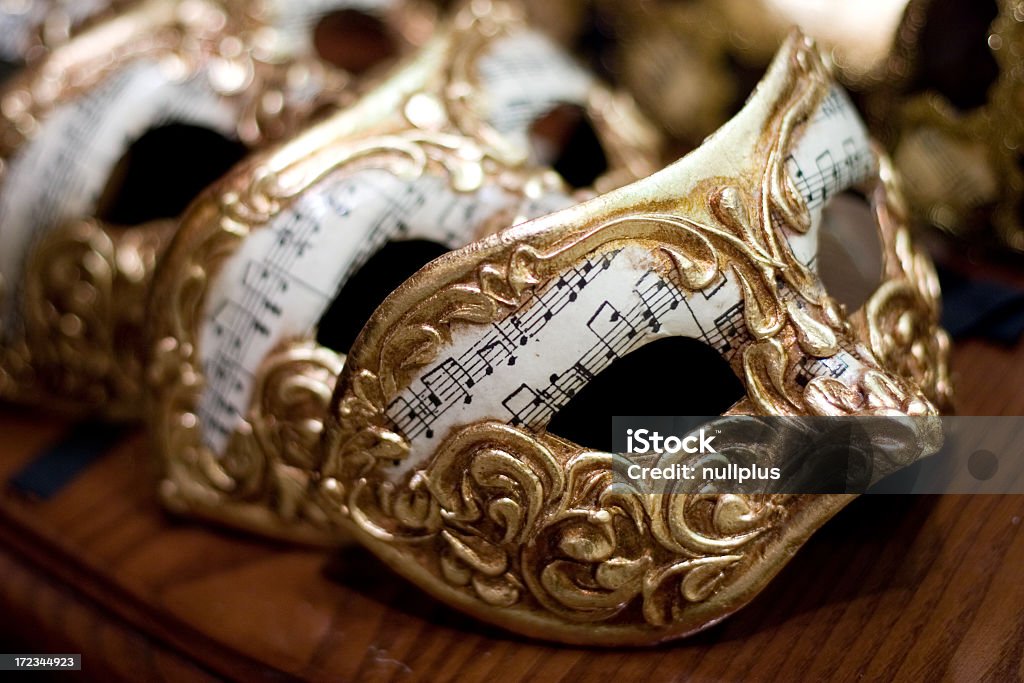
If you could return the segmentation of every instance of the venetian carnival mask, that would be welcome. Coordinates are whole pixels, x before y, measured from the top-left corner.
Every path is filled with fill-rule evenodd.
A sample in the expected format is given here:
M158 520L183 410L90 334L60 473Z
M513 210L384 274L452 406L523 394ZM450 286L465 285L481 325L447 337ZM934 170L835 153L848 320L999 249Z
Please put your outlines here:
M724 121L768 61L790 26L798 26L825 46L840 81L862 97L870 130L885 145L904 180L906 198L915 220L977 243L1024 252L1024 187L1022 103L1024 8L1009 0L894 0L867 4L773 0L676 3L652 1L637 3L597 3L618 28L612 57L606 59L622 84L663 127L687 143L697 141Z
M66 41L72 33L116 6L127 4L127 1L95 0L6 0L0 3L0 58L3 62L14 63L35 58Z
M713 623L745 604L769 580L807 536L850 499L846 496L645 495L612 481L614 455L579 446L548 428L558 410L616 361L670 336L699 339L727 361L746 389L727 414L934 416L950 396L945 370L948 341L937 325L938 291L929 261L911 246L891 169L876 154L845 94L833 84L818 52L800 36L792 36L743 110L696 151L658 174L601 197L503 231L428 265L400 287L377 310L349 352L328 411L310 500L318 500L318 510L428 592L480 618L529 635L586 644L649 643L684 635ZM861 226L861 235L878 231L883 250L882 278L861 308L848 314L819 276L820 243L835 196L854 186L870 197L874 218ZM899 446L911 460L936 448L934 421L911 422Z
M265 153L254 156L207 192L188 212L160 267L152 295L151 434L165 471L160 493L171 508L290 538L329 542L334 537L306 496L323 419L348 347L375 304L428 259L506 226L574 203L566 180L607 190L656 170L658 138L625 97L607 90L545 37L528 28L518 12L505 2L472 3L460 10L417 55L353 105ZM581 124L568 135L543 135L566 106L577 110ZM560 151L587 162L558 174ZM392 280L374 299L364 274Z
M667 340L688 337L709 348L740 378L743 394L726 415L877 415L910 421L889 446L903 464L938 448L933 417L949 402L948 339L938 325L939 291L930 261L911 244L896 179L814 47L799 34L786 42L763 81L738 115L690 155L641 181L487 236L431 262L395 289L370 318L350 348L326 348L309 331L354 262L377 242L377 229L400 235L403 228L366 197L387 176L389 203L431 206L416 188L428 187L441 198L475 191L479 207L488 172L506 174L501 149L477 139L453 156L441 135L486 121L486 109L467 119L461 94L473 80L457 71L441 90L423 89L403 74L333 124L348 133L375 112L400 112L385 136L352 134L337 146L320 144L326 164L272 159L240 185L192 211L197 227L180 232L153 292L152 438L168 465L162 493L179 506L256 526L350 534L428 593L474 616L531 636L585 644L648 644L692 633L741 608L768 582L810 534L850 500L849 495L643 495L612 480L615 456L574 443L554 430L553 415L618 362ZM827 236L879 265L855 311L836 300L823 254ZM336 187L314 206L298 200L268 223L294 191L328 175L344 161ZM870 200L860 224L832 214L852 187ZM435 44L405 74L435 71ZM639 395L679 368L668 366L632 389ZM492 209L460 221L465 240ZM505 214L529 214L512 202Z
M0 100L0 398L58 406L76 412L95 412L114 418L136 417L140 414L141 324L154 264L189 200L248 151L282 136L317 111L340 102L355 76L345 66L361 71L370 66L365 59L350 64L341 59L329 63L313 48L317 32L333 28L364 2L258 2L254 0L153 0L137 3L86 30L31 65L4 85ZM366 22L377 22L380 37L401 45L417 41L433 14L414 3L373 2L358 27L364 39ZM343 31L328 40L335 54L345 43Z
M963 3L952 0L911 0L903 17L882 86L869 91L868 109L873 127L890 150L904 181L908 204L922 222L974 242L1024 253L1024 117L1024 7L1008 0Z

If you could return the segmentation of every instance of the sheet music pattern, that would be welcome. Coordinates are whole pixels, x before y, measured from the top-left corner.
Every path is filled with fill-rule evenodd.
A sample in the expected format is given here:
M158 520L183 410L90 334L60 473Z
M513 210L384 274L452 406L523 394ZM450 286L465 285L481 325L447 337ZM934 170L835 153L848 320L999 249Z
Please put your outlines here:
M604 254L568 271L483 335L444 356L389 405L388 413L401 433L414 442L421 439L434 443L443 432L438 426L466 413L500 416L511 424L539 428L590 380L613 361L659 336L682 335L698 337L728 357L736 351L744 330L741 305L723 306L737 285L723 277L715 294L704 301L713 303L699 311L678 287L655 272L651 254L634 247ZM567 342L574 349L571 358L551 358L554 348Z
M736 353L746 334L740 290L730 271L702 292L685 293L657 272L654 258L640 247L628 247L590 260L542 288L509 316L482 331L478 325L454 329L452 342L434 362L422 369L386 409L394 427L410 441L410 457L388 472L397 480L424 460L455 426L486 419L497 419L537 431L585 384L617 358L663 335L698 338L728 358ZM809 233L789 235L789 243L813 259L824 202L863 177L873 164L862 125L842 94L829 96L794 147L788 168L816 215ZM815 361L803 369L807 377L823 374L842 376L857 364L853 357L842 353L834 358Z
M536 217L570 205L573 201L557 192L526 200L491 186L470 194L452 192L446 179L428 176L412 180L400 179L384 171L371 169L348 174L341 170L270 221L266 229L253 231L238 251L229 258L210 289L199 342L206 383L198 408L204 442L215 453L222 453L229 438L247 412L255 374L266 355L284 339L309 334L348 278L386 242L393 239L431 239L454 249L474 239L487 219L509 211L522 218ZM512 139L525 141L532 119L559 102L583 102L581 70L546 40L530 31L497 39L481 63L482 100L491 103L489 123ZM536 49L546 56L536 58L528 51Z
M326 15L336 11L349 9L380 17L388 10L396 6L397 0L272 0L268 4L272 24L277 29L273 49L278 55L291 57L314 54L313 32L317 22Z
M0 192L0 274L5 284L0 310L0 340L20 328L20 275L23 263L40 237L61 222L91 213L113 167L133 141L149 129L174 121L207 126L226 135L233 134L235 116L231 107L211 90L203 73L183 81L173 79L162 65L154 61L141 61L120 70L96 88L74 101L58 107L42 124L41 131L11 158Z
M206 383L199 406L205 442L219 454L248 407L255 373L263 359L283 339L310 333L346 280L390 239L429 239L454 248L471 239L481 225L497 212L513 208L535 215L570 204L568 198L556 196L544 202L529 202L518 208L519 198L498 188L485 187L475 193L455 193L444 178L426 175L409 181L377 168L328 179L316 192L303 195L291 207L274 218L267 228L253 232L225 265L210 293L200 340Z
M495 42L493 47L478 62L479 76L484 86L483 105L486 119L495 130L511 138L514 143L526 146L530 123L560 104L584 105L594 82L593 77L545 36L533 31L523 31L514 33Z
M107 0L61 0L46 2L27 0L9 0L0 4L0 59L18 61L23 57L26 50L30 47L33 34L46 17L46 13L56 5L68 19L71 26L75 26L104 8L107 4Z
M822 218L822 209L829 200L848 188L867 178L874 168L875 160L870 146L869 135L846 92L838 86L833 86L809 124L804 138L786 159L787 166L796 187L803 197L811 213L812 227L817 228ZM797 258L806 265L813 266L817 252L817 240L798 240L795 234L787 231L787 239Z

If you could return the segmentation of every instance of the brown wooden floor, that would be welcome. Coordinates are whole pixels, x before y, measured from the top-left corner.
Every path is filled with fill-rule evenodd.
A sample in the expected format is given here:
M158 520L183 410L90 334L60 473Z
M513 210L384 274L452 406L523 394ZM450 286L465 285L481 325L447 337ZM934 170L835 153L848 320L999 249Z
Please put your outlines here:
M827 525L750 607L717 627L688 640L650 650L589 650L545 645L510 636L474 622L429 599L355 548L331 558L164 516L151 495L151 471L143 440L135 435L94 464L54 498L38 503L8 493L0 498L0 635L40 652L83 652L85 674L97 680L203 680L207 677L280 680L292 676L340 680L635 680L693 679L698 680L1024 680L1024 497L866 497L858 500ZM961 414L1024 414L1024 345L1008 350L973 341L957 348L955 363ZM53 417L0 409L0 476L6 479L68 427Z

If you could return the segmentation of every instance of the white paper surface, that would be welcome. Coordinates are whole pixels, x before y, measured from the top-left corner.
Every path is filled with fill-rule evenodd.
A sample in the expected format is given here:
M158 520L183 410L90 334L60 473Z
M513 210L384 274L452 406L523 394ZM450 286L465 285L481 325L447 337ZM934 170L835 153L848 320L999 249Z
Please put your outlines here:
M538 431L587 382L617 358L664 335L698 338L728 358L737 351L746 334L740 289L731 269L705 290L687 295L655 270L652 256L641 247L629 247L586 261L538 291L511 316L486 328L467 326L454 330L453 340L433 363L423 368L387 408L387 416L410 443L410 456L388 473L396 480L424 462L455 426L493 418ZM793 149L786 165L812 212L812 229L805 234L788 233L788 241L800 260L813 268L822 211L827 200L865 177L874 166L865 129L845 94L837 88L824 102ZM841 376L859 364L853 357L842 351L834 357L815 361L804 370L810 375Z
M186 80L177 80L157 61L139 61L121 70L78 99L57 107L42 123L39 132L10 159L0 190L0 273L4 283L0 312L0 343L21 328L20 292L22 267L29 254L42 235L67 220L91 215L112 169L133 141L150 129L171 122L189 123L208 127L227 136L233 135L236 116L235 108L212 91L203 73Z
M346 280L389 239L430 239L455 249L476 237L482 224L499 212L533 218L572 204L570 198L557 193L532 201L488 186L470 194L452 191L446 178L427 176L413 180L401 179L381 170L365 170L352 174L340 173L328 178L271 221L267 229L254 231L228 260L210 287L199 344L206 384L198 410L204 441L216 453L222 453L229 437L243 419L249 405L255 373L268 352L285 339L310 333ZM546 39L532 32L520 32L497 40L481 61L482 102L489 123L516 144L526 145L531 122L560 102L584 104L590 77Z

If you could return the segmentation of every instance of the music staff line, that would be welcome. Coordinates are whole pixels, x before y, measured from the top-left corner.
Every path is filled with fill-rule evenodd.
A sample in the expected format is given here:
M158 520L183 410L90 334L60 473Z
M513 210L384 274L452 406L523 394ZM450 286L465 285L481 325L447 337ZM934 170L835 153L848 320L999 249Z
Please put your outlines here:
M627 311L620 311L606 299L598 306L586 324L597 340L568 369L552 374L546 387L534 389L523 384L504 398L503 403L511 415L511 423L536 426L572 397L581 387L614 360L659 332L668 314L683 304L700 331L699 338L726 355L735 351L731 341L744 333L742 302L738 302L714 319L714 330L705 329L689 304L687 296L675 285L650 270L638 279L632 289L637 299ZM471 388L493 372L494 366L503 362L513 366L517 360L516 350L526 345L566 306L575 300L576 292L589 284L588 273L606 271L617 252L611 252L598 261L599 265L589 262L574 269L554 282L546 291L533 297L505 320L492 325L493 332L476 342L458 358L448 357L420 378L418 388L411 388L395 399L387 410L397 428L410 439L423 435L433 438L433 424L448 410L462 402L472 402ZM529 393L529 402L517 406L512 404L523 391Z
M870 172L873 162L873 156L869 149L859 147L851 136L842 141L842 161L838 164L829 148L816 155L814 170L804 169L796 160L793 154L787 156L786 161L797 189L803 197L809 209L813 209L823 205L843 189L853 185Z
M206 325L211 326L217 342L203 364L209 383L200 404L201 418L221 434L231 429L244 409L255 366L268 349L253 347L260 339L265 347L290 299L288 293L294 286L306 290L303 300L322 313L347 279L390 239L410 233L409 223L437 226L451 220L464 227L465 234L454 235L449 241L468 240L479 221L475 214L488 208L471 197L432 192L433 184L411 183L382 170L364 168L364 172L338 178L322 189L317 198L323 204L310 209L297 202L266 228L274 237L262 255L248 260L242 271L240 293L223 301L207 315ZM357 219L361 237L345 263L339 262L329 281L318 286L301 276L307 270L300 265L308 252L321 247L321 213L346 222ZM248 363L254 367L239 373Z

